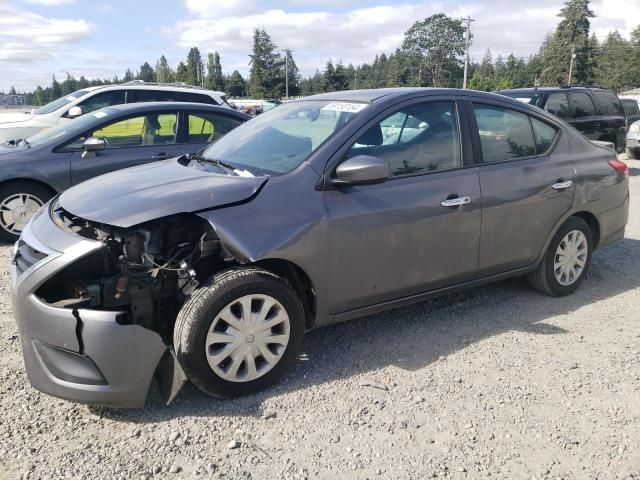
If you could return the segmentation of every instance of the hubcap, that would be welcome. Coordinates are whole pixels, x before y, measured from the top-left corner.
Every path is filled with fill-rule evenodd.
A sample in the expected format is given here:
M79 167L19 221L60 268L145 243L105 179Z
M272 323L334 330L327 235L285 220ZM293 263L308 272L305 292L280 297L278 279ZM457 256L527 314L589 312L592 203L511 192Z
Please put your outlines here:
M5 198L0 205L0 226L5 230L13 234L20 234L27 223L43 204L40 199L30 194L20 193Z
M214 319L207 335L205 345L207 361L213 370L219 377L232 382L246 382L254 380L262 376L272 369L282 357L286 349L290 335L290 321L287 313L282 304L271 296L254 294L241 297L228 304Z
M576 282L580 277L586 264L588 253L588 245L586 237L580 230L572 230L563 238L558 247L556 252L554 264L554 272L556 280L563 286L569 286Z

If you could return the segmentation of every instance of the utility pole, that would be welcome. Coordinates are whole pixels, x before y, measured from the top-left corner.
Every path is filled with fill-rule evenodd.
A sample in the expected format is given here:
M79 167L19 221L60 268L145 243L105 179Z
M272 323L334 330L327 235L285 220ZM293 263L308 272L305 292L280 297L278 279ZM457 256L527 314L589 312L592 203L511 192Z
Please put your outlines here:
M285 54L285 96L287 100L289 97L289 68L288 64L289 50L285 49L286 50L282 50Z
M575 49L575 42L572 46L570 64L569 75L568 80L568 84L570 87L572 83L572 79L573 69L574 59L576 58Z
M358 71L358 67L355 68L354 83L354 90L357 90L357 79Z
M465 40L465 49L464 66L463 85L463 89L467 89L468 71L469 58L470 36L470 29L471 23L475 20L468 16L463 20L466 25Z

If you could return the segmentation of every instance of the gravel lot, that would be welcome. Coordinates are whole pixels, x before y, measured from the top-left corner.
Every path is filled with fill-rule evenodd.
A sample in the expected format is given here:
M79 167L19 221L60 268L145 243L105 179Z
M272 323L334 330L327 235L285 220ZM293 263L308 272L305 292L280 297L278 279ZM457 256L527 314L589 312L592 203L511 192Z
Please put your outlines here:
M590 275L577 294L557 300L532 292L521 279L510 280L443 299L315 331L306 336L304 356L281 384L259 395L234 401L211 400L188 385L172 405L164 406L154 389L144 410L128 411L91 408L44 396L30 388L25 375L8 293L10 246L0 246L0 344L3 354L0 366L0 479L161 479L222 478L232 479L377 478L402 479L444 478L453 479L640 479L640 161L633 161L631 174L632 212L625 239L595 254Z

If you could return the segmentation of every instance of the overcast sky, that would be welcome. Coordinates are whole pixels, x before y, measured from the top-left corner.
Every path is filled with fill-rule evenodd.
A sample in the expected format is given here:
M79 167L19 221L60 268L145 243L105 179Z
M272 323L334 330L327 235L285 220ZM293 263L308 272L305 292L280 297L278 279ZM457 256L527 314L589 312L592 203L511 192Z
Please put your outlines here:
M221 54L224 73L238 69L244 76L248 71L248 59L253 27L264 27L280 48L290 48L303 75L313 74L316 68L322 68L328 58L354 64L371 61L376 53L393 51L400 43L404 32L416 21L440 12L456 18L469 14L474 18L472 56L479 60L488 47L495 56L513 52L516 56L527 57L537 50L546 33L553 31L558 21L557 14L563 3L559 0L449 0L445 1L339 0L103 0L0 0L0 91L7 90L13 85L19 90L30 90L39 85L48 85L52 74L63 80L67 71L75 76L104 77L122 76L126 68L137 69L146 60L153 65L162 53L173 66L186 57L189 47L198 46L203 54L216 50ZM596 16L591 25L601 39L611 30L619 30L625 37L640 21L640 0L591 0Z

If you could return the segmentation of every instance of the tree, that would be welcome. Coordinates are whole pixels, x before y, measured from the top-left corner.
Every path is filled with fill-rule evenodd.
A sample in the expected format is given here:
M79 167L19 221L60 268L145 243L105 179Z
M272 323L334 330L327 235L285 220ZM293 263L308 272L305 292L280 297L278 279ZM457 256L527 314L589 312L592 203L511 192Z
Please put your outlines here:
M228 77L227 84L227 92L230 96L235 97L241 97L245 95L246 87L245 81L241 74L236 70Z
M9 91L9 95L17 95L17 93L14 86L11 86L11 87Z
M225 87L224 84L224 78L222 73L222 69L220 60L220 56L217 51L216 52L208 54L207 72L206 85L208 89L223 91Z
M146 82L154 82L156 79L155 71L148 62L144 62L141 66L139 71L138 78Z
M187 68L187 80L178 80L183 81L191 85L202 85L203 75L204 68L200 52L197 47L192 47L188 53L186 66Z
M189 79L189 71L187 65L183 62L181 61L177 66L175 78L177 82L179 82L188 83Z
M465 43L464 39L465 29L461 20L452 19L443 14L435 14L422 21L415 22L411 28L406 31L402 46L402 50L417 68L418 77L415 83L419 85L429 84L433 86L442 86L451 84L451 74L456 68L460 69L462 63L461 58L464 52Z
M124 83L134 80L135 76L131 70L132 69L127 68L127 69L124 76L122 80L123 80Z
M621 90L625 88L633 88L633 84L636 80L629 70L628 65L629 59L630 43L621 36L618 31L610 32L602 44L598 53L596 80L600 86L616 90Z
M291 50L287 49L285 51L285 60L282 64L283 72L281 73L281 77L284 83L282 89L279 93L283 96L286 94L286 82L288 78L289 96L295 96L299 95L300 89L299 85L300 83L300 77L299 70L295 61Z
M50 98L47 100L51 101L59 98L62 96L62 92L60 84L56 79L54 74L52 77L51 92Z
M34 105L38 106L43 105L47 103L47 99L45 95L45 93L41 86L38 86L35 91L34 94Z
M174 81L174 74L172 70L167 61L166 57L163 54L156 63L155 73L156 75L156 81L162 83L169 83Z
M261 98L277 96L277 87L282 75L282 60L280 54L276 52L277 47L272 41L270 37L264 29L254 29L253 44L252 54L250 54L250 68L249 93L252 97Z

